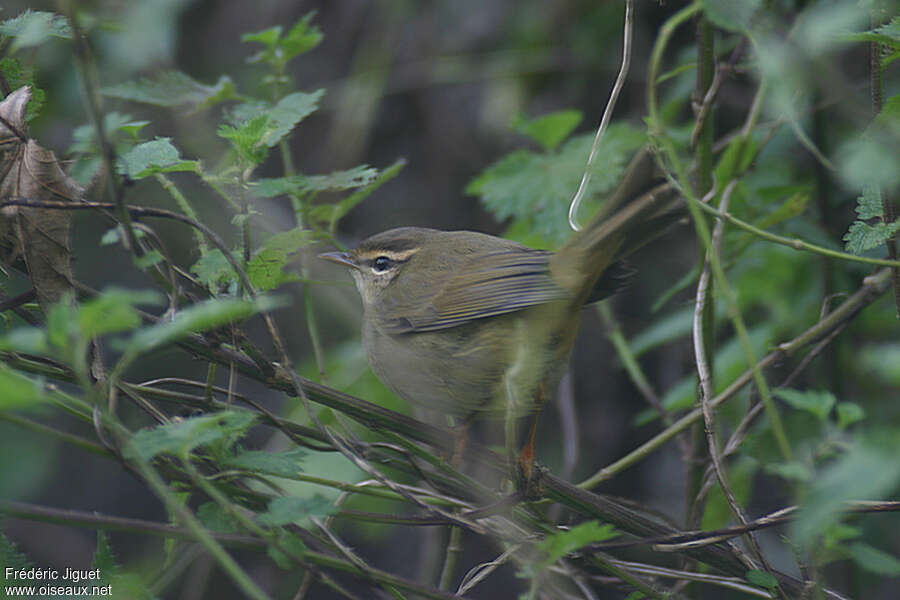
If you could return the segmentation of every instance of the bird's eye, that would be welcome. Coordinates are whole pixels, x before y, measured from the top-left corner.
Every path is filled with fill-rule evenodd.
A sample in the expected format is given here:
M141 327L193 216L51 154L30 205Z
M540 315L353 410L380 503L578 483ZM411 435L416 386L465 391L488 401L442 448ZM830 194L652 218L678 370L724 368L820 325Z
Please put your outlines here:
M390 269L394 264L393 260L385 256L378 256L372 263L372 267L374 271L379 273L384 272Z

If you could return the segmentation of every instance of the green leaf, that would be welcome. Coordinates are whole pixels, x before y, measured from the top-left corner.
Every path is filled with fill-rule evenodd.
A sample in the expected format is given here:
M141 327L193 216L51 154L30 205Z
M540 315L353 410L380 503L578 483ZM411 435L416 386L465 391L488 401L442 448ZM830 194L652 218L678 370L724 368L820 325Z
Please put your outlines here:
M262 524L274 526L301 522L310 517L318 517L327 516L335 512L337 508L332 501L319 494L309 497L279 497L270 502L267 512L258 514L258 519Z
M43 383L39 380L33 379L0 363L0 403L0 410L7 410L32 407L49 399L48 395L44 390Z
M871 185L864 185L862 195L857 198L857 205L855 209L858 219L865 220L875 218L881 218L883 215L883 198L879 187Z
M160 454L166 453L179 456L194 449L220 440L233 441L243 436L256 420L256 416L247 411L222 411L212 414L197 416L148 429L143 429L135 433L125 447L125 455L130 458L139 457L145 460L150 460Z
M255 472L275 476L292 477L304 471L299 465L309 452L302 448L296 448L292 450L278 453L259 451L244 451L226 462L227 467L244 469Z
M90 339L104 334L134 329L141 323L140 318L133 305L144 304L158 305L162 299L158 293L153 291L135 291L113 287L105 290L97 297L83 303L78 309L78 321L81 332L85 338Z
M102 530L98 530L96 549L93 556L92 565L93 569L99 569L102 577L107 581L118 574L121 569L117 562L108 538L108 534Z
M896 460L900 452L900 446L894 436L886 435L877 440L863 440L838 461L823 471L815 481L791 528L794 540L801 546L807 547L828 527L837 521L845 502L851 500L877 499L885 493L895 488L900 480L900 461Z
M335 203L318 205L311 208L310 213L310 218L327 223L327 229L333 231L337 222L356 206L371 195L376 190L396 176L406 164L405 159L400 159L377 175L375 179L366 185L363 189L359 190Z
M181 71L167 71L157 75L155 78L123 83L101 89L102 94L115 98L170 108L180 107L194 110L213 106L222 102L239 98L232 80L227 76L223 76L212 86L200 83Z
M530 120L523 120L516 124L516 130L538 142L546 152L555 150L558 145L571 134L583 119L583 115L580 111L571 109L556 112Z
M895 16L890 22L874 29L868 31L848 34L841 36L841 39L847 41L870 42L882 43L894 48L900 48L900 17Z
M246 265L247 274L254 286L263 292L273 289L286 282L299 280L296 274L285 271L284 269L290 256L314 241L312 231L297 228L274 235L264 241L262 248Z
M797 461L788 461L790 462L774 463L765 465L764 469L766 473L778 476L788 481L810 482L813 478L813 472L804 464Z
M46 333L42 328L26 326L14 329L0 338L0 351L5 351L22 352L34 354L41 354L47 351L47 338Z
M860 221L852 223L847 233L843 238L845 242L845 249L849 252L855 254L861 254L866 251L883 245L897 233L900 229L900 218L890 223L877 222L873 226Z
M619 534L611 524L601 524L597 521L589 521L578 525L566 531L560 531L547 536L537 547L547 555L538 564L538 568L542 569L551 565L568 554L585 546L593 543L602 542L617 537Z
M72 39L72 31L67 20L64 16L50 12L26 10L17 17L0 22L0 35L15 38L10 46L11 53L23 48L38 46L51 38Z
M196 516L206 528L216 532L225 533L237 533L239 530L234 521L218 503L214 502L207 502L200 505L197 510Z
M218 327L228 323L244 319L258 312L271 310L284 304L281 300L264 296L251 301L231 298L213 299L198 303L178 313L172 321L159 323L136 332L129 341L126 350L132 354L148 351L175 341L190 334Z
M747 581L759 587L770 590L775 590L778 586L778 580L769 572L758 570L749 570L745 575Z
M277 532L277 543L267 544L267 554L280 569L294 571L297 566L297 557L303 557L306 550L306 546L300 537L296 534L280 528ZM281 552L283 548L287 552Z
M298 175L276 178L261 178L251 184L251 188L256 196L266 198L289 194L298 195L313 191L339 191L361 187L371 184L378 175L378 170L363 165L344 171L339 171L326 175Z
M281 37L282 27L278 26L257 32L245 34L240 39L244 42L256 42L264 45L265 49L248 59L250 63L264 62L273 66L277 71L281 71L288 61L318 46L323 37L321 31L310 23L314 13L309 13L296 23L285 36Z
M836 405L836 410L838 418L838 424L841 429L845 429L851 425L864 419L866 415L864 410L859 404L848 402L841 402Z
M188 171L197 172L199 168L199 162L182 160L178 150L171 143L170 138L157 138L157 139L137 145L118 158L118 171L134 180L141 179L157 173Z
M827 391L819 391L809 390L801 391L792 389L780 388L774 390L774 394L794 408L808 412L823 420L827 419L836 402L834 395Z
M265 160L269 149L260 143L267 129L267 125L269 120L267 114L261 114L236 126L228 125L221 125L217 131L217 135L232 142L234 149L241 158L253 164L258 164Z
M236 281L236 275L231 265L220 250L214 249L202 256L191 268L191 272L195 273L200 281L210 289L214 291L218 290L220 286ZM239 262L241 260L239 251L233 251L232 254Z
M694 311L693 307L688 306L656 319L647 327L634 336L630 341L630 347L636 357L660 345L680 339L691 331Z
M573 137L554 152L538 153L522 150L513 152L487 168L484 172L469 183L466 192L480 197L483 205L500 220L513 219L513 226L518 221L525 221L525 230L532 231L555 245L572 235L568 223L568 207L580 183L593 140L593 134ZM597 209L600 203L599 195L612 191L620 178L630 154L646 141L643 132L629 125L620 123L611 126L601 142L600 157L593 165L591 185L582 219Z
M900 577L900 560L896 557L862 542L856 542L851 545L849 549L851 557L856 564L863 569L872 573L887 577Z
M745 31L750 28L754 16L762 4L762 0L703 0L703 10L708 19L717 26L732 31Z
M269 110L267 127L258 143L270 147L275 146L283 138L288 135L295 126L307 116L316 110L319 101L324 94L325 90L321 89L311 93L295 92L284 97L273 107Z

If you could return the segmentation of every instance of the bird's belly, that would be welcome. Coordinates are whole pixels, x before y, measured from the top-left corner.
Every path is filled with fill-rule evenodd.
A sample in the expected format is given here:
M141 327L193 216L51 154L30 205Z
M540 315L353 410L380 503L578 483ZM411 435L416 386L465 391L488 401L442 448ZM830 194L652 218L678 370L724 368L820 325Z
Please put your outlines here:
M364 328L364 341L370 364L380 380L399 396L410 402L448 414L462 416L477 412L493 413L500 417L513 399L519 406L518 411L527 412L535 408L535 392L541 384L549 394L553 391L566 360L567 350L556 347L549 349L546 338L538 343L521 312L463 324L456 327L429 332L416 332L393 335L385 333L372 326Z

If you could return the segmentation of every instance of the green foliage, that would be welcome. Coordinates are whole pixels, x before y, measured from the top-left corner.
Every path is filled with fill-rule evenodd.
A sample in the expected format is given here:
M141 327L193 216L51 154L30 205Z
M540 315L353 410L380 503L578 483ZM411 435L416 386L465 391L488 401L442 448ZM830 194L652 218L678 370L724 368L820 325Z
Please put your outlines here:
M0 396L0 410L6 410L22 408L32 408L50 399L49 395L45 392L43 383L8 367L4 364L0 364L0 388L3 392Z
M849 550L850 556L857 565L863 569L870 572L881 576L895 578L900 576L900 560L894 556L877 549L868 544L861 542L857 542L850 545Z
M121 173L132 179L141 179L159 173L186 171L196 172L199 168L199 162L182 160L177 149L171 143L171 138L159 138L152 141L139 144L120 157L118 166Z
M261 523L273 526L300 523L311 517L324 517L335 512L336 508L333 502L320 495L316 495L312 497L294 497L284 496L276 498L270 503L266 512L259 514L258 518Z
M610 524L602 524L596 521L589 521L578 525L566 531L559 531L547 536L537 547L545 555L534 567L538 570L543 570L565 556L590 544L602 542L612 539L620 535Z
M762 0L703 0L703 8L705 16L718 27L732 31L745 31L751 28L753 18L762 5Z
M71 39L73 34L71 29L66 19L60 15L50 12L26 10L16 17L0 22L0 36L11 37L15 38L9 48L13 52L25 48L39 46L52 38Z
M558 244L571 235L567 217L569 204L578 188L593 141L593 133L568 139L558 150L539 152L523 150L514 151L491 166L468 184L466 192L480 197L484 207L501 220L510 220L511 231L524 230L536 234L551 244ZM588 206L585 213L598 208L598 195L610 192L618 181L631 154L645 142L644 133L633 127L622 123L610 126L603 138L597 159L592 170L592 180Z
M122 83L105 87L101 91L105 96L169 108L179 108L189 110L198 110L211 107L226 101L239 99L234 83L229 76L221 76L214 85L206 85L179 71L166 71L155 75L153 78L145 78L138 81Z
M545 152L553 151L562 141L570 136L583 119L583 114L576 110L563 110L530 120L520 120L515 126L516 130L538 142Z
M784 388L774 390L776 396L787 403L795 409L804 411L814 415L821 420L827 419L836 403L836 398L829 392L808 390L802 391Z
M303 471L300 465L304 458L308 455L308 451L302 448L296 448L288 451L276 453L261 451L243 451L226 461L226 465L233 468L239 468L274 476L291 477Z
M900 450L897 439L890 436L864 438L832 465L824 469L812 485L791 529L792 539L802 546L809 546L829 526L836 523L845 502L853 500L876 499L896 488L900 480L900 462L896 459Z
M844 239L847 251L858 254L885 244L890 239L900 230L900 218L890 223L881 220L883 216L882 194L879 188L871 185L867 185L858 199L858 204L856 208L858 219L852 223ZM879 218L875 224L867 224L865 220Z
M77 320L82 335L88 339L111 333L131 330L139 327L140 319L134 306L144 304L159 305L163 298L155 291L135 291L114 287L110 287L97 297L82 304L78 309Z
M41 88L36 85L34 69L24 64L21 60L10 57L0 58L0 73L2 73L11 89L14 90L26 85L31 87L32 98L28 105L26 113L26 122L29 122L40 114L42 108L46 100L46 92Z
M126 346L126 351L130 354L142 353L176 341L190 334L204 331L244 319L258 312L271 310L283 305L283 301L272 297L260 297L253 300L245 300L230 298L213 299L197 303L179 312L173 320L152 325L139 330L132 335Z
M746 573L747 581L759 587L770 590L775 590L778 586L778 580L770 573L765 571L755 570L751 570Z
M184 456L193 449L221 441L230 444L243 436L256 420L256 416L251 412L222 411L215 413L193 417L148 429L143 429L134 434L125 448L126 455L130 457L139 457L144 460L150 460L161 454L169 454L179 457Z
M240 40L247 42L256 42L264 45L264 49L249 58L247 62L254 63L262 62L269 64L277 72L282 72L289 61L319 45L323 37L321 31L310 23L315 13L309 13L294 25L286 34L282 35L283 28L279 25L257 32L244 34Z
M310 231L297 228L290 231L279 233L265 240L260 250L249 262L246 268L248 277L255 287L263 292L276 288L286 282L300 280L297 276L284 270L289 257L314 241Z

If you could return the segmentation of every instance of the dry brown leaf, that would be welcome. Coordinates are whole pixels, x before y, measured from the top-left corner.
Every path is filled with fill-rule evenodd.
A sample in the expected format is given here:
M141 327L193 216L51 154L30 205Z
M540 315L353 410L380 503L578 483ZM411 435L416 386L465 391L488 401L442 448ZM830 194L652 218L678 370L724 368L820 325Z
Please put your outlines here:
M23 258L43 311L73 288L71 244L71 212L63 210L34 208L26 206L11 206L3 209L0 215L0 244L3 250L3 260L7 265ZM60 166L53 152L43 148L34 140L26 138L25 110L31 98L30 88L26 86L16 90L0 103L0 201L21 200L28 202L67 201L80 201L85 190L68 176Z

